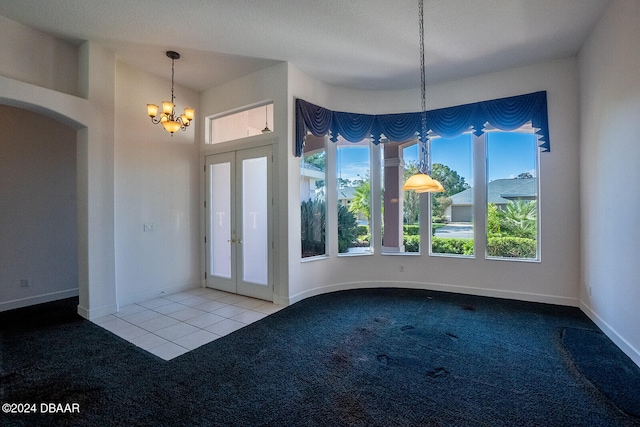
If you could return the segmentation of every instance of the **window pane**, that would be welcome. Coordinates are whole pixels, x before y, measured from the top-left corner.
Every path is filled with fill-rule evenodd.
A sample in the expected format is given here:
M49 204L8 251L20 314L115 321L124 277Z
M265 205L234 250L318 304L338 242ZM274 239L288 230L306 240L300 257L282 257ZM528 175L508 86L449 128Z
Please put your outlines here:
M420 216L419 201L419 195L413 191L402 191L402 187L407 179L418 171L418 146L415 141L406 143L386 142L382 145L381 189L383 193L382 214L383 221L382 244L382 253L420 253L420 229L419 220Z
M473 157L472 148L473 135L469 134L464 134L454 138L432 137L430 143L432 168L431 176L442 184L445 190L443 193L431 193L432 231L432 253L468 256L474 255L473 222Z
M274 131L273 108L273 103L266 105L249 109L217 118L210 119L210 139L209 144L217 144L222 142L244 138Z
M325 167L326 151L324 147L324 138L318 138L308 135L306 142L305 151L301 159L300 185L301 207L301 220L302 258L324 255L326 254L326 241L325 237L326 227L326 176Z
M371 201L370 168L370 141L366 139L357 143L353 143L340 139L337 143L336 163L338 212L338 248L340 254L356 254L371 253L370 235Z
M487 256L498 258L538 259L538 224L537 181L538 173L537 138L529 127L512 132L503 132L495 131L486 133L487 165Z

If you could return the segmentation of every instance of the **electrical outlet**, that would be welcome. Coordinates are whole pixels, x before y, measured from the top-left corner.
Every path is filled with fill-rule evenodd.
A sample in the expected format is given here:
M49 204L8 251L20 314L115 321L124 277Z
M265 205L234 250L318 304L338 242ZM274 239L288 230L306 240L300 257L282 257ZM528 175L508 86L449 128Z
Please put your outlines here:
M151 232L156 231L156 227L155 223L145 223L143 228L144 232Z
M402 264L399 268L400 273L401 272L404 272L405 270L405 268Z
M30 286L29 281L29 279L21 279L19 283L20 285L20 287L28 287Z

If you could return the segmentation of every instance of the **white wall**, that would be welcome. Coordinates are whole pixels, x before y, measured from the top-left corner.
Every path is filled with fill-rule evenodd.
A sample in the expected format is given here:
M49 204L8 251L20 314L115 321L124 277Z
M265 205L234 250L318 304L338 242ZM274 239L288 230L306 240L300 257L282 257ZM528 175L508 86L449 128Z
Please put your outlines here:
M0 243L0 311L78 295L76 180L76 130L53 119L27 110L0 105L0 116L9 124L0 135ZM29 281L29 287L22 287L20 282L24 279Z
M81 61L85 84L83 92L86 98L76 97L6 77L0 75L0 104L15 106L46 115L69 125L77 130L77 163L78 251L79 313L88 318L98 317L114 312L117 308L115 296L115 272L113 252L113 159L112 155L113 101L109 99L109 93L113 93L113 85L109 85L114 72L108 65L111 55L96 46L86 43L80 48L83 52Z
M307 262L300 261L300 228L298 195L299 175L299 160L290 154L288 163L289 183L289 248L290 300L295 301L311 295L336 289L365 286L407 286L570 305L577 305L579 274L579 167L578 148L579 134L577 60L573 57L433 86L427 88L427 108L431 109L546 90L548 98L551 151L540 155L541 263L487 260L481 255L473 259L445 258L441 257L380 255L353 257L337 257ZM332 87L316 82L290 65L290 107L293 111L294 98L300 98L334 110L373 113L417 111L420 107L419 91L361 91ZM476 227L483 229L484 219L476 218Z
M199 145L195 135L203 125L198 116L186 131L178 131L172 136L160 125L153 125L146 113L146 103L158 104L170 96L171 82L140 71L117 61L115 103L115 250L117 297L119 306L159 296L163 292L168 293L199 286L200 249ZM180 86L175 86L176 111L180 112L186 107L199 108L199 94ZM144 231L144 224L154 224L155 231Z
M0 15L0 59L0 75L61 92L74 95L78 95L78 49L69 43L32 29Z
M0 104L14 106L40 113L69 125L77 130L76 157L77 178L78 270L79 301L78 312L86 318L98 317L114 312L117 308L115 287L113 165L115 70L115 54L96 45L88 42L69 52L65 43L23 26L4 21L2 28L3 40L20 40L21 48L3 50L3 60L0 66ZM68 71L73 76L74 85L61 84L59 73L64 72L75 62L75 72ZM49 50L66 52L59 55L36 54L29 57L28 67L24 67L25 55L42 50L42 42ZM15 69L7 63L20 63L23 71L14 76ZM72 91L80 96L70 95Z
M638 260L640 230L638 226L640 169L640 135L638 128L640 115L640 2L633 0L612 0L606 12L580 53L581 123L581 149L582 277L580 291L581 306L590 317L640 366L640 264Z

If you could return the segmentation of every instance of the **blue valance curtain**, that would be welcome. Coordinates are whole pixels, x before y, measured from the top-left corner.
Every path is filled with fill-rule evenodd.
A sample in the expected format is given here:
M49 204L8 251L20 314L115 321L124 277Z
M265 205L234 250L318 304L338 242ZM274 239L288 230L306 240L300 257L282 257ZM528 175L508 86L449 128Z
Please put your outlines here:
M447 138L454 137L471 130L478 136L482 134L487 124L495 128L506 131L514 130L530 121L539 137L541 151L550 151L546 91L426 111L426 130ZM374 144L378 144L383 136L392 141L405 141L417 136L423 142L428 135L422 135L421 112L374 115L332 111L296 98L296 157L301 156L306 134L310 133L316 136L331 135L331 141L336 142L339 136L351 142L357 142L370 137Z

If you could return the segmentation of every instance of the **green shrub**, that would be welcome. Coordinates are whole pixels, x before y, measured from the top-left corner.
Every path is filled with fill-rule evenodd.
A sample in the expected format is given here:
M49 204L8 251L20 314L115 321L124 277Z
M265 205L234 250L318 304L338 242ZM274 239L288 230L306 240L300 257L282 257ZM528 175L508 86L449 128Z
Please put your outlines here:
M446 238L432 237L432 252L435 253L455 254L466 255L473 255L473 239L453 238Z
M369 233L369 227L366 225L358 225L357 228L357 235L359 236L368 235Z
M433 215L432 218L432 223L444 223L446 220L446 216L444 215Z
M370 234L365 234L367 235L359 235L357 238L358 242L365 244L368 246L371 238Z
M305 202L301 202L301 223L302 257L308 257L326 254L325 242L326 240L326 211L325 202L321 200L309 200ZM338 246L340 254L348 251L348 250L357 239L357 233L359 228L356 223L356 218L354 214L348 211L346 207L338 205Z
M527 258L536 258L537 243L535 239L524 238L520 237L489 237L487 244L487 255L494 257L504 257Z
M403 239L403 243L405 247L405 252L419 252L420 239L420 235L412 235L404 234Z
M325 213L326 210L324 201L318 200L310 200L301 202L301 223L302 257L310 257L325 254L325 234L326 230Z
M356 223L356 217L353 213L349 211L347 207L338 204L338 245L339 253L346 253L348 250L357 239L358 233L358 227Z
M500 218L498 214L498 210L497 206L493 203L488 203L487 208L487 229L489 236L493 235L498 236L501 234L500 225Z
M405 235L407 235L414 236L419 235L419 229L420 231L419 225L404 225L403 227L403 231Z

